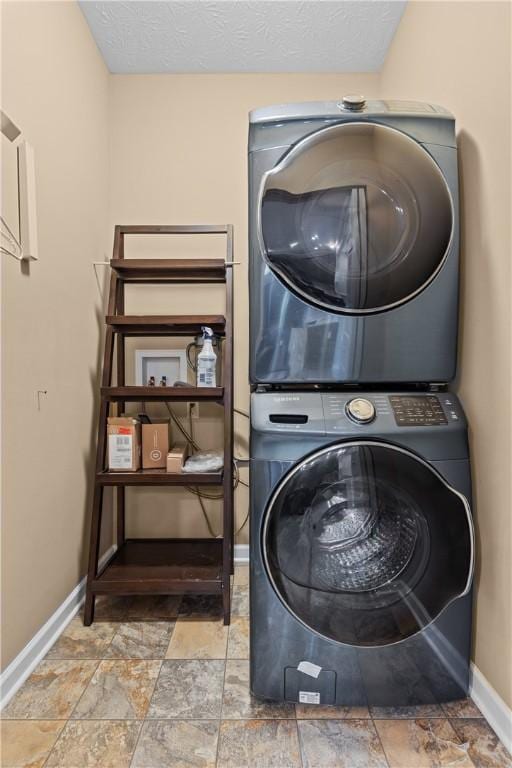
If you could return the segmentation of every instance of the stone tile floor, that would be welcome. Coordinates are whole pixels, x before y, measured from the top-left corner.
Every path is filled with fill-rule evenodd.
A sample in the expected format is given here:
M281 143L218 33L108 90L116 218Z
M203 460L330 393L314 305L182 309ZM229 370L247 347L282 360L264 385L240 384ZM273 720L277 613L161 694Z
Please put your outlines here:
M76 617L3 712L1 726L1 767L6 768L323 768L512 768L512 759L473 703L468 700L437 707L386 709L315 707L263 702L252 699L249 692L247 567L239 567L235 574L232 625L223 627L218 599L203 597L114 598L97 600L96 621L87 629Z

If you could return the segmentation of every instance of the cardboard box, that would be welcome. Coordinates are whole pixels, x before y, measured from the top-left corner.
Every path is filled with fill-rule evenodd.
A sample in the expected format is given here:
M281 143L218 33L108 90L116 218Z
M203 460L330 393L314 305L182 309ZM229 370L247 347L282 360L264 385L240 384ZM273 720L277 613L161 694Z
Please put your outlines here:
M108 470L113 472L118 471L136 471L140 469L141 459L141 424L136 418L122 416L124 417L109 417L107 423Z
M170 428L169 419L153 419L150 424L142 423L142 464L143 468L149 469L166 468L166 459L169 448L170 440Z
M180 473L183 471L183 467L188 455L188 444L175 444L167 455L167 472L174 473Z

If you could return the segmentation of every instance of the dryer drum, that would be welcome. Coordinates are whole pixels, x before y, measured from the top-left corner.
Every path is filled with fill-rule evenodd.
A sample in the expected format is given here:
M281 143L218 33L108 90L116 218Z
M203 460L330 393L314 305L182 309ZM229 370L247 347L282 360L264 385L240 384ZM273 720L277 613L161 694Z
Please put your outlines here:
M332 311L353 314L383 311L407 301L427 286L441 268L451 241L454 219L452 198L441 171L424 147L398 130L378 124L352 123L333 126L315 132L296 144L262 180L259 204L259 237L262 254L270 267L285 285L306 301Z
M386 444L362 442L336 445L309 456L293 468L282 480L268 504L262 530L263 556L270 580L284 605L303 623L316 632L336 641L358 645L382 645L400 641L423 629L439 615L448 604L466 590L472 574L472 530L466 500L448 486L430 466L410 453Z

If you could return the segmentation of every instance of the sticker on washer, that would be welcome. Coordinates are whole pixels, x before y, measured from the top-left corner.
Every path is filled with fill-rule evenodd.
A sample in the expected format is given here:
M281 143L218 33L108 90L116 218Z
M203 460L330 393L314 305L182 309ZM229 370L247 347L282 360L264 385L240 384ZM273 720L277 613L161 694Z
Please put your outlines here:
M307 661L301 661L297 668L298 671L308 675L316 679L319 675L322 669L323 668L319 666Z
M303 691L299 691L299 703L310 704L315 704L320 705L320 692Z

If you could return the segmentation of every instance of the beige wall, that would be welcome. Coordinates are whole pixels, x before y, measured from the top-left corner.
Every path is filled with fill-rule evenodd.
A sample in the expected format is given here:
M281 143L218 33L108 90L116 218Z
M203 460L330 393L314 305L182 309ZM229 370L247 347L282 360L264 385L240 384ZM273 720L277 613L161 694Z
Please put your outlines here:
M338 98L347 92L361 90L369 97L376 97L379 77L371 74L347 75L236 75L173 75L113 76L110 81L111 171L110 209L111 223L233 223L235 227L235 260L241 262L235 269L235 405L245 411L248 407L247 179L247 150L248 112L253 108L274 103ZM128 531L141 535L208 535L196 498L178 490L128 489ZM205 306L219 308L219 297L196 288L185 291L181 288L179 297L155 290L139 291L130 306L138 311L155 311L178 306L189 312L206 311ZM197 422L197 435L202 445L213 448L220 445L221 432L214 408L201 405L201 414L208 417L206 423ZM222 243L187 239L174 244L173 253L183 252L216 255L221 253ZM247 422L238 414L235 419L238 456L247 456ZM238 528L247 514L248 502L247 488L241 487L236 491L236 518ZM205 502L216 530L220 530L219 508L212 502ZM132 253L147 254L152 243L141 237ZM243 544L249 539L246 525L237 540ZM247 471L242 469L242 477L247 480Z
M2 4L2 106L35 148L40 260L26 269L13 259L2 254L3 423L2 576L2 654L4 667L27 643L80 580L85 571L86 535L90 511L91 447L93 439L94 392L98 373L99 330L102 308L91 262L104 259L106 240L106 214L108 175L108 74L76 3L11 2ZM3 183L4 211L12 218L16 190L14 177L10 173ZM12 161L12 148L2 135L2 153ZM37 411L36 389L48 390ZM5 164L6 171L12 170L10 161Z
M28 277L13 260L3 261L4 401L10 404L4 415L4 451L3 570L3 642L5 663L22 648L83 574L89 502L93 396L98 371L99 329L103 312L90 262L104 257L104 211L109 210L108 234L115 223L231 222L235 225L236 291L236 405L247 410L247 194L246 165L247 113L251 108L272 103L337 97L347 91L362 90L366 95L433 100L451 109L457 115L461 164L463 223L462 331L458 388L470 417L478 524L479 562L477 576L475 662L506 702L512 705L510 542L510 272L510 194L509 179L510 85L509 54L510 10L508 3L411 3L407 9L381 75L207 75L113 76L109 78L75 4L16 3L4 5L3 62L3 105L37 149L41 262L32 266ZM136 534L204 535L206 531L195 499L182 493L129 489L129 531ZM172 296L149 288L129 298L132 311L205 311L211 293L197 290ZM202 420L194 423L199 441L214 448L221 436L214 406L201 406ZM171 252L204 253L203 242L179 241ZM238 454L247 455L247 427L237 415ZM237 491L237 519L241 524L247 509L247 492ZM164 246L139 240L133 252L148 253ZM22 454L21 437L25 428L31 435L30 457ZM35 389L49 389L40 412L35 409ZM110 173L107 178L107 135L110 127ZM219 522L213 503L207 502L216 529ZM212 311L220 307L220 294L211 297ZM220 254L221 244L214 242L207 253ZM496 421L489 419L489 408L499 408ZM67 310L69 319L63 324L60 312ZM107 120L107 78L110 114ZM247 542L247 528L238 540Z
M510 187L510 3L483 2L411 2L407 8L383 68L381 90L387 97L412 98L436 102L450 109L456 115L460 163L462 222L462 297L460 354L457 388L465 406L470 424L478 539L478 565L476 579L474 662L508 705L512 707L512 644L511 627L512 601L510 402L511 398L510 279L511 244L510 233L511 200Z

